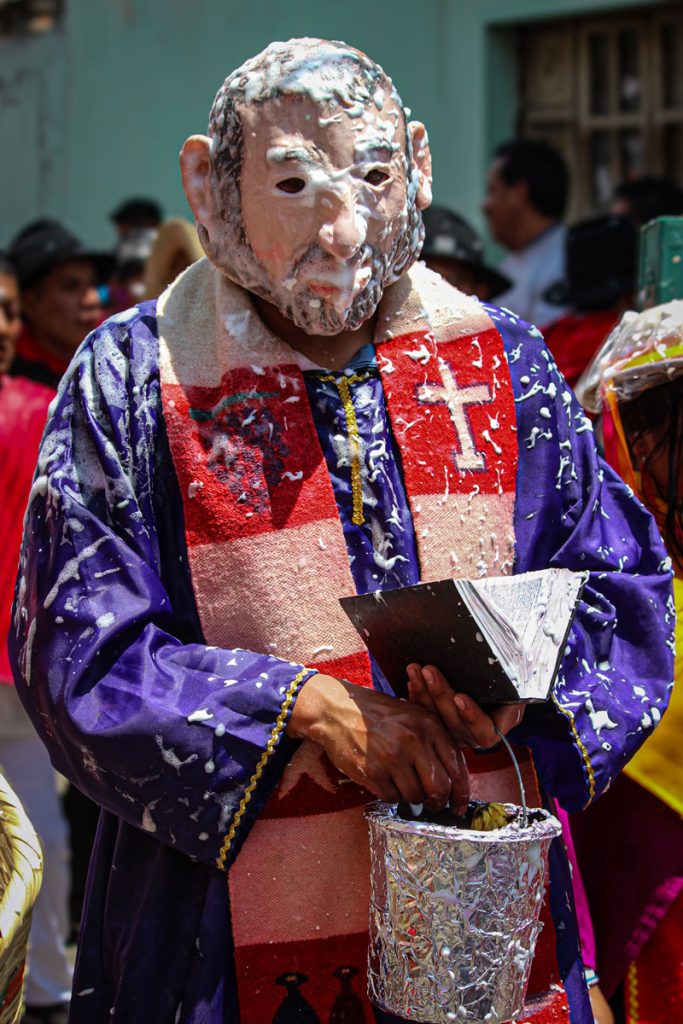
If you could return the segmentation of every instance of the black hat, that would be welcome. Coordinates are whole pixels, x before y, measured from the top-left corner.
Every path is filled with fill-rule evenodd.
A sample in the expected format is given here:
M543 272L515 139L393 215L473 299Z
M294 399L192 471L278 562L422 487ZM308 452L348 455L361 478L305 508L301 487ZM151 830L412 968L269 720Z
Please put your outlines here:
M112 271L113 259L111 255L101 252L95 252L85 247L79 239L58 222L50 219L41 219L30 224L17 235L11 245L8 256L14 268L21 287L25 288L36 282L56 267L66 262L77 260L86 260L91 262L100 281L104 281Z
M623 296L633 292L636 278L637 244L637 230L630 218L622 215L606 214L582 220L569 228L566 243L566 264L565 279L547 289L544 298L553 305L574 307L579 310L609 309Z
M431 206L422 213L425 230L425 240L421 255L422 259L435 258L449 259L470 266L475 272L478 279L490 285L492 298L508 289L512 283L510 279L484 263L484 245L482 239L466 220L456 213L444 207Z
M162 213L161 206L153 200L139 198L124 200L110 215L110 220L114 223L124 223L134 227L146 227L160 224L162 220Z

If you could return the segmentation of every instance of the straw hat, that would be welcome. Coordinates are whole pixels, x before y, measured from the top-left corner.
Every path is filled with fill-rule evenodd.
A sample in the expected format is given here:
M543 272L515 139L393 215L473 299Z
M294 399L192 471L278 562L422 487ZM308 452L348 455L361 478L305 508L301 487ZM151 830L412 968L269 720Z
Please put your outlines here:
M448 260L463 264L472 270L477 281L489 286L491 300L509 288L513 282L506 276L484 262L484 245L480 237L471 225L459 214L445 207L431 206L422 213L425 230L425 239L420 258L424 260L435 258Z
M166 221L160 228L152 248L147 265L145 280L145 293L147 298L157 298L172 281L186 268L204 255L195 227L183 218L173 218Z

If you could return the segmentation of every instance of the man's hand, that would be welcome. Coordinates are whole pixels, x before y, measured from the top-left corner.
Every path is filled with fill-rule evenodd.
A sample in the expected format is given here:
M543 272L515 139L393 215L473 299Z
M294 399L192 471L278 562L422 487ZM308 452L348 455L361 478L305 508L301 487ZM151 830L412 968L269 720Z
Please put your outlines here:
M472 698L464 694L455 693L440 671L432 665L423 667L412 663L408 668L408 689L410 702L439 715L450 734L457 743L477 748L491 748L499 742L496 727L504 734L521 722L524 711L523 705L508 705L497 708L488 714L481 709Z
M333 764L355 782L365 787L381 799L393 802L425 803L431 810L450 804L455 814L464 813L469 799L469 778L463 755L438 715L424 708L333 677L318 674L310 678L303 686L292 711L286 732L295 738L307 738L320 744Z

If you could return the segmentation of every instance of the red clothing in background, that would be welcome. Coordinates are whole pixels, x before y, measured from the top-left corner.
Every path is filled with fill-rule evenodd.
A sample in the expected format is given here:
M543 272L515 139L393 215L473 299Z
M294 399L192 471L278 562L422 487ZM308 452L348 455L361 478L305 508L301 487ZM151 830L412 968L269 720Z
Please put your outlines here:
M12 674L7 655L7 638L22 535L24 513L30 492L41 438L47 415L48 406L55 394L55 389L24 378L0 376L0 638L0 684L12 683Z
M635 962L630 966L625 980L627 1024L659 1024L683 1020L683 971L682 967L683 933L683 890Z
M9 373L14 377L21 377L47 386L56 390L60 380L68 367L69 362L47 351L35 338L28 327L25 324L17 341L15 358Z
M618 321L619 317L613 310L584 313L568 314L544 330L544 338L560 370L570 386L574 388L578 380L598 348Z

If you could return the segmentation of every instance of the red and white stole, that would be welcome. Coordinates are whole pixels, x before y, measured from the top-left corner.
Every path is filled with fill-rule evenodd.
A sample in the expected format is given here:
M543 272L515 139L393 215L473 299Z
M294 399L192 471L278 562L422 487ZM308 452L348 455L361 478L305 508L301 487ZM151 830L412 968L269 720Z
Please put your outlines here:
M190 571L206 642L261 651L370 687L369 656L337 601L355 590L335 498L294 352L265 328L247 294L203 260L189 268L158 300L162 398L171 451L183 501ZM376 348L390 422L401 451L403 475L414 526L423 581L511 572L513 557L517 444L514 399L500 334L478 302L461 294L419 265L387 291L378 311ZM241 1024L283 1024L287 1020L372 1020L363 985L368 931L369 851L362 809L370 796L335 770L317 745L304 741L295 754L228 872ZM219 866L225 866L300 682L293 677L280 716L223 845ZM363 485L353 406L340 373L338 386L346 408L353 477ZM549 955L536 991L547 992L559 981L551 929L544 929ZM506 773L495 769L495 799L516 799ZM478 793L492 765L476 757ZM539 792L532 766L526 755L530 799ZM528 1018L538 1024L556 1019L541 1012ZM560 987L550 1001L565 1001Z

